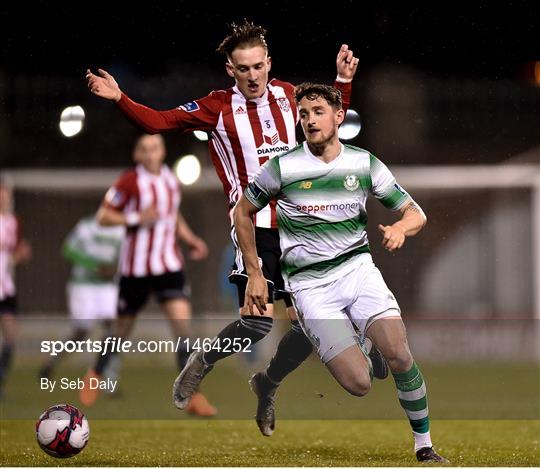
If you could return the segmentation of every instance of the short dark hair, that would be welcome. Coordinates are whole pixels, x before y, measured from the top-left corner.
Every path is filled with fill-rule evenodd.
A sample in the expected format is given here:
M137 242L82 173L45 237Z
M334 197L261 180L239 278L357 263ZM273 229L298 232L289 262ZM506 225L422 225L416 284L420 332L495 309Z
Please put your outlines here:
M267 31L264 27L255 24L244 19L244 22L240 24L235 23L229 24L230 32L223 40L216 51L224 54L229 58L235 49L244 46L260 46L267 50L268 48L265 38Z
M163 135L159 133L155 133L139 132L136 136L134 143L133 148L136 148L140 141L145 138L151 136L159 136L163 143L165 144L165 141Z
M341 92L337 89L328 85L305 82L297 86L295 92L295 99L298 104L304 97L310 100L315 100L320 97L325 99L333 108L337 110L342 109L342 101Z

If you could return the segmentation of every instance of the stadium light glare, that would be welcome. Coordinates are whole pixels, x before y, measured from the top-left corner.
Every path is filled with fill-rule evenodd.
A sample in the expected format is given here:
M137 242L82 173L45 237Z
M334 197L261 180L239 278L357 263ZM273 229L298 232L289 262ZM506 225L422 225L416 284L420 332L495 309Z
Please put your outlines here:
M82 130L84 123L85 113L82 107L77 105L78 106L70 106L65 108L62 112L60 118L59 127L62 134L67 137L72 137L78 134Z
M342 140L350 140L356 137L360 133L361 127L361 123L359 115L355 110L349 109L346 114L345 119L338 131L339 138Z
M196 138L201 141L208 141L208 135L206 132L197 130L193 132L193 133Z
M179 158L174 165L174 171L177 177L183 185L191 185L195 183L199 178L201 173L201 165L197 156L190 154L191 155L186 155Z

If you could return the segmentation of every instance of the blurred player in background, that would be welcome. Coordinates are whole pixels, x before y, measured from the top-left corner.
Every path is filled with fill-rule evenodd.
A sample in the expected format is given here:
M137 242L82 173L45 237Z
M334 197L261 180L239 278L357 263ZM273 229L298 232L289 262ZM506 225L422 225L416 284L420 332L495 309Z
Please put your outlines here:
M87 70L88 86L93 94L116 102L118 108L132 123L150 133L174 130L187 131L202 130L210 133L209 148L215 168L229 202L230 213L248 184L265 161L293 148L296 143L297 108L294 99L294 87L291 83L269 78L272 63L265 38L266 29L246 21L239 25L232 25L230 34L224 39L218 49L226 58L225 71L236 83L232 88L212 92L207 96L166 111L158 111L134 102L122 91L112 75L101 69L98 76ZM279 262L281 255L274 202L256 215L255 222L257 250L270 293L263 315L244 308L244 298L247 275L241 253L237 245L234 225L231 218L231 235L236 248L235 262L229 278L237 286L241 318L225 327L216 337L216 347L209 352L193 354L188 366L175 382L173 389L173 401L178 408L185 408L203 376L208 373L216 362L234 353L231 347L225 350L219 345L224 339L257 342L266 336L272 328L274 298L283 298L293 327L281 340L275 355L266 371L260 375L256 391L259 401L256 419L263 434L271 434L274 424L273 409L274 391L286 375L298 367L311 353L312 347L299 326L289 294L285 292ZM334 86L342 92L344 104L348 107L351 91L351 83L359 63L347 45L343 45L337 54L337 78Z
M208 256L207 244L193 233L179 211L181 199L180 182L164 162L166 151L163 136L145 134L137 139L133 154L136 167L125 172L108 191L97 215L98 222L105 226L126 226L127 231L120 258L120 280L118 306L118 315L114 336L125 338L129 336L137 314L147 301L150 294L154 293L169 321L175 337L191 337L189 322L191 315L191 309L185 276L183 271L184 261L177 247L177 238L188 247L192 260L202 260ZM215 416L216 410L201 392L196 392L187 411L202 416ZM99 356L94 368L89 370L85 378L86 385L91 377L101 377L113 353ZM85 385L80 394L81 402L88 406L93 405L100 391ZM177 351L178 366L181 371L187 361L189 353L185 347Z
M5 182L0 179L0 324L2 332L2 346L0 354L0 399L3 394L3 386L12 361L17 332L16 317L17 312L16 291L14 276L14 269L17 264L27 261L31 258L31 248L29 243L22 238L22 231L20 222L12 210L12 192Z
M249 185L236 208L234 217L238 238L249 273L245 303L263 314L268 291L265 279L258 262L252 220L256 213L269 204L272 199L277 199L279 227L283 252L282 263L287 285L292 293L302 327L330 372L343 388L356 397L369 393L372 377L372 364L360 338L367 335L384 356L392 372L398 392L399 400L409 419L413 432L417 461L447 463L433 449L430 436L426 388L423 377L410 352L399 306L372 260L365 228L367 223L366 201L369 193L373 195L386 207L401 213L401 219L390 226L379 225L385 249L392 252L401 248L407 237L416 235L427 222L422 210L404 189L400 187L386 166L367 151L339 143L338 128L345 117L339 92L329 86L306 83L296 89L300 118L306 141L291 151L268 162Z
M97 222L94 214L80 220L68 235L63 245L63 255L72 265L71 274L67 288L68 307L73 326L72 336L67 339L74 342L85 340L97 322L102 322L109 336L111 332L112 321L116 318L118 291L116 275L122 242L125 234L125 229L122 225L114 226L101 226ZM41 377L49 378L63 353L51 357L44 365L40 373Z

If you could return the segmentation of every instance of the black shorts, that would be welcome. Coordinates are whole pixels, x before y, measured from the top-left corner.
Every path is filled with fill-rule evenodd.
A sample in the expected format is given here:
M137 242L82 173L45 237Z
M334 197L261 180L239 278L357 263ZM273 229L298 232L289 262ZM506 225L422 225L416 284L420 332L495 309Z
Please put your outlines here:
M274 300L284 299L287 307L293 306L290 295L285 289L284 281L281 272L281 267L280 263L281 251L279 239L279 233L277 229L255 227L255 237L257 252L263 274L268 283L269 303L273 303ZM229 277L229 281L237 286L239 303L241 308L244 304L245 291L247 283L247 275L238 243L234 227L232 227L231 235L235 248L235 260Z
M189 289L186 283L184 274L181 270L176 272L168 272L160 275L141 277L129 277L123 276L120 280L118 306L117 310L119 315L136 315L146 303L151 293L155 294L157 300L160 304L175 299L189 299Z
M0 301L0 315L3 314L17 314L17 301L16 296L8 296L1 300Z

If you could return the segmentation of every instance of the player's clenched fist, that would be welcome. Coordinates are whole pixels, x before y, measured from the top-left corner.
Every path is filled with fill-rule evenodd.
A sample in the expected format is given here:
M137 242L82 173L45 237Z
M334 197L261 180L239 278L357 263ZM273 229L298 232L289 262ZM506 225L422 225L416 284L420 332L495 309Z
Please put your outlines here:
M86 78L88 87L92 93L103 98L115 101L116 102L120 100L121 96L121 91L117 83L112 75L102 69L98 69L99 76L92 73L90 69L87 69Z
M343 80L349 81L353 79L359 62L359 59L355 57L353 51L349 49L348 44L343 44L340 49L338 53L336 61L338 77Z
M405 241L405 231L403 228L396 224L389 226L384 226L380 224L378 226L379 230L383 235L382 244L385 249L391 252L401 248Z

